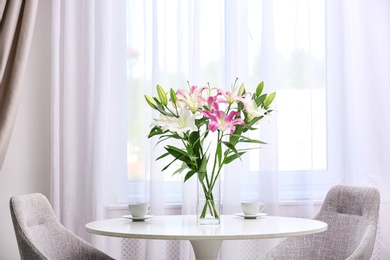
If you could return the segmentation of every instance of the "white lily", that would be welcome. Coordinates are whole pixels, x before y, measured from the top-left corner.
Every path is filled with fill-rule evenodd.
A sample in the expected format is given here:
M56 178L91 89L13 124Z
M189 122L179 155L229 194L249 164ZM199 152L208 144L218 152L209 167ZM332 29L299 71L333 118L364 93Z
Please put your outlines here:
M183 109L179 111L179 116L178 118L174 117L170 117L160 114L160 118L158 119L154 119L154 120L151 125L152 127L157 126L161 127L162 130L165 131L167 130L172 132L176 132L180 137L184 137L184 133L188 132L197 131L197 127L195 123L195 117L196 117L191 111L186 108L183 108Z
M254 118L263 116L265 115L267 111L263 108L257 106L256 102L254 100L250 100L252 101L248 102L246 109L248 113L248 121L251 122Z

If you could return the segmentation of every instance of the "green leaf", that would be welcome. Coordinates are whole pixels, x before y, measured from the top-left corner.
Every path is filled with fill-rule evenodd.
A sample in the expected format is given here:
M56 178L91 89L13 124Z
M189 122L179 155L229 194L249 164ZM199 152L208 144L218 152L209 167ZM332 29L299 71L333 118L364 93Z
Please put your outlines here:
M176 158L173 160L162 169L161 171L164 171L172 165L177 159Z
M276 93L277 92L272 92L274 93L269 94L265 100L264 102L264 106L265 108L269 107L270 103L271 104L275 97Z
M222 143L235 153L239 153L238 152L233 144L229 143L231 142L222 141Z
M168 146L164 148L173 155L178 155L173 157L178 157L182 155L187 155L187 152L181 149L171 145L168 145Z
M268 144L264 142L259 140L253 139L243 136L242 136L240 140L238 141L240 142L249 143L264 144Z
M172 155L172 156L178 160L185 162L187 165L191 165L191 160L188 156L187 152L180 149L176 147L172 146L168 146L164 148Z
M230 134L229 139L229 141L232 145L236 145L238 142L239 138L241 135L243 131L243 126L241 125L236 125L236 128L233 134Z
M186 163L182 163L181 167L175 171L172 175L173 177L173 175L182 173L183 171L188 169L188 167Z
M196 118L195 123L197 126L199 128L204 125L207 124L207 123L210 119L206 117L201 117L203 118L197 119Z
M241 152L247 152L248 151L261 149L263 147L254 147L250 148L247 148L238 150Z
M235 147L231 144L227 142L222 142L231 150L230 152L228 151L225 152L225 158L223 162L225 164L229 163L234 160L238 158L242 159L240 157L244 152L238 152ZM226 156L233 152L234 154L230 156Z
M237 104L237 108L239 112L240 111L244 110L245 107L243 102L239 101Z
M188 172L187 173L185 176L184 181L185 182L193 176L196 172L197 171L192 170Z
M256 98L255 97L255 101L258 107L263 103L267 96L267 94L264 94L260 96Z
M196 157L197 161L197 163L199 166L201 162L199 161L201 157L201 150L202 150L200 137L199 136L199 132L197 131L195 131L191 133L189 137L189 144L187 150L191 155L191 156Z
M180 136L179 136L175 133L176 134L172 133L171 133L167 131L165 132L164 132L162 136L161 136L159 141L156 144L157 146L160 142L161 143L171 138L176 139L181 139Z
M246 122L246 128L251 129L251 127L259 121L262 117L258 117L254 118L251 122Z
M225 158L224 163L224 164L228 164L235 160L236 159L242 157L240 156L246 153L244 152L240 152L236 154L234 154Z
M165 153L157 158L156 161L161 159L169 155L171 153L166 152L168 153Z
M169 139L170 138L175 138L175 136L167 130L166 131L159 135L162 135L159 137L159 141L156 143L156 147L159 143L161 143Z
M165 109L159 102L158 105L156 109L157 110L161 113L167 116L174 117L176 116L171 113L165 110Z
M148 135L148 138L150 138L156 135L160 135L164 133L160 127L156 126L154 127L153 127Z
M194 131L193 133L192 131L189 137L189 142L193 148L194 152L198 151L200 147L200 138L199 133L198 131Z

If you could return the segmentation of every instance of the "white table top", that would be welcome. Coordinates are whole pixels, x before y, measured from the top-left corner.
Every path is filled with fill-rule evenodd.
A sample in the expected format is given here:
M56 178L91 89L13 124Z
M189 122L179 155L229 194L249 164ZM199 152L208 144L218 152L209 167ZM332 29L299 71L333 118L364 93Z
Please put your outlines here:
M201 226L197 225L195 215L167 215L165 216L159 216L140 222L122 218L102 220L93 222L86 224L86 228L88 232L101 235L127 238L150 239L177 240L188 240L192 241L199 240L232 240L253 239L276 238L303 235L317 233L325 231L328 227L326 223L320 221L308 219L285 217L267 216L254 219L245 219L241 217L233 215L222 215L220 225Z

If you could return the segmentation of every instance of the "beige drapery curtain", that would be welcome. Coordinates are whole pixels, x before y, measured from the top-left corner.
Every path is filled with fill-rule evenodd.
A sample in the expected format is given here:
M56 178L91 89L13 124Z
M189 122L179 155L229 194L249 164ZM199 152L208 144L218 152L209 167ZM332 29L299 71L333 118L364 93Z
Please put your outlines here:
M16 115L23 78L27 62L35 21L38 4L38 0L0 0L0 170L1 170L11 135Z

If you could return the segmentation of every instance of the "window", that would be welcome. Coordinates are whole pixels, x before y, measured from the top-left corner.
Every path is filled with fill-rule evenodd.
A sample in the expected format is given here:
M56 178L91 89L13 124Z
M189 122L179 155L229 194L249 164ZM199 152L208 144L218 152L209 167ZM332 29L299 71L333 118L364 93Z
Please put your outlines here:
M282 199L290 199L290 190L297 190L301 179L310 178L309 174L315 173L319 186L328 181L329 175L324 174L328 169L327 147L325 57L325 0L311 1L300 1L278 0L272 2L272 8L261 1L226 2L222 1L144 1L128 0L128 81L130 106L128 148L128 178L132 196L148 193L149 169L145 166L156 158L149 158L150 144L146 137L152 115L144 100L144 93L152 93L157 83L165 82L165 88L181 88L190 77L197 79L196 84L221 84L229 87L236 77L230 78L229 66L242 66L241 70L247 80L246 84L256 85L265 75L265 65L272 64L272 84L277 87L277 124L278 170L283 176L280 180ZM169 199L172 203L180 199L180 177L172 178L168 171L164 179L171 184ZM264 170L259 158L261 151L255 150L250 153L250 164L249 171L254 172ZM270 58L264 50L267 43L270 47ZM266 14L272 17L265 18Z

